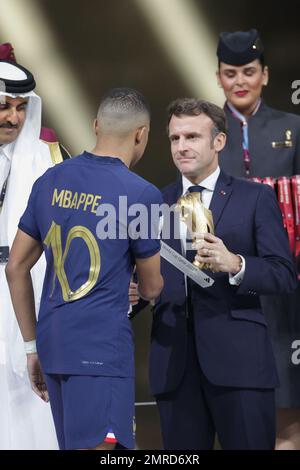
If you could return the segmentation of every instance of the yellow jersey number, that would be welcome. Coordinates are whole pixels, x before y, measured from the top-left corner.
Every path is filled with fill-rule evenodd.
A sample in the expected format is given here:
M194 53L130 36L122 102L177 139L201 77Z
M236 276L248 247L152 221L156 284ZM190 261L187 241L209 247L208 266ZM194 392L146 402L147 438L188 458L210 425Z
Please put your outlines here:
M64 301L69 302L82 298L93 288L97 281L100 272L101 260L99 246L94 236L88 228L81 226L75 226L69 231L64 252L63 251L61 237L61 226L57 224L53 221L51 226L45 238L44 242L47 247L51 246L53 254L55 272L53 282L53 291L54 289L55 279L58 278L62 291ZM90 266L88 280L76 290L72 291L69 285L64 266L69 250L71 242L74 238L79 238L83 239L87 246L90 256Z

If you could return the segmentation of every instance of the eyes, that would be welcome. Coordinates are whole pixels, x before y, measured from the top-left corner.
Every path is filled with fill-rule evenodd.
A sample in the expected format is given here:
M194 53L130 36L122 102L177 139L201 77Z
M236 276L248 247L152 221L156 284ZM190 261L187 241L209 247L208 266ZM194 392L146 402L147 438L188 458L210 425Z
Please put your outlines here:
M185 140L187 140L191 142L195 141L201 137L201 135L200 134L192 133L185 136ZM179 136L175 135L171 135L173 136L170 136L170 142L173 143L177 143L179 140Z
M25 103L21 105L17 108L17 111L25 111L27 108L27 103Z
M255 75L258 72L256 68L248 68L244 70L243 70L242 74L247 77L251 77ZM237 76L237 72L234 70L226 70L224 71L223 72L223 76L229 79L232 79L236 77Z
M13 109L13 107L8 103L0 103L0 111L4 111ZM23 103L19 105L15 108L16 110L16 112L20 112L25 111L27 107L27 103Z

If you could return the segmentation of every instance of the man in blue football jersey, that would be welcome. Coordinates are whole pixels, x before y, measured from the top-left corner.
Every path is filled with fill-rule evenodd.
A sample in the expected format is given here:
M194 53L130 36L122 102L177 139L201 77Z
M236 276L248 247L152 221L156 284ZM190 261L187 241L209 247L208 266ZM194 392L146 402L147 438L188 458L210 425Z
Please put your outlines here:
M163 282L160 272L159 240L152 230L151 207L161 205L161 195L157 188L129 170L143 155L148 139L150 117L148 107L142 95L133 89L112 89L102 100L94 126L97 138L96 145L91 153L86 152L49 170L34 184L27 208L20 221L17 235L12 248L6 270L14 307L27 352L29 374L33 390L45 401L49 396L60 449L113 449L116 443L131 449L134 445L132 428L134 409L134 356L132 331L128 315L128 290L134 264L136 268L140 296L151 300L159 295ZM40 257L44 248L47 265L38 321L36 325L30 270ZM138 204L144 206L147 215L136 225L132 209ZM124 210L124 201L129 209Z

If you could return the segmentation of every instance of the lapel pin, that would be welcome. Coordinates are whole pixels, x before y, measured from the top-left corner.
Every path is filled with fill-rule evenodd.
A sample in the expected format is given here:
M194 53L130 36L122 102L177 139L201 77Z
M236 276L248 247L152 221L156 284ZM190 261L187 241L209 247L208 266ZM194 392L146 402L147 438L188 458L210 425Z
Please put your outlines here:
M222 191L221 189L220 194L224 196L225 194L226 196L226 193L223 189Z

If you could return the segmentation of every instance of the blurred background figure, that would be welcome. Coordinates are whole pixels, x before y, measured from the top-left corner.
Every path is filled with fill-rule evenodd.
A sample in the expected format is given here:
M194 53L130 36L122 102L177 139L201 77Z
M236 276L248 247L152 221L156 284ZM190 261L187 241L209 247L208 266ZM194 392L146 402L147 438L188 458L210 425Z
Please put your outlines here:
M224 108L228 123L227 143L220 157L220 165L227 173L237 177L270 177L291 176L300 173L300 117L271 108L262 99L262 88L268 85L269 71L265 63L263 46L257 31L252 29L246 32L220 33L217 53L219 64L217 75L219 86L223 88L226 99ZM300 335L300 283L294 294L261 298L263 309L267 319L273 342L273 346L279 371L281 385L277 392L277 449L300 449L300 373L291 360L292 344L296 337Z
M11 44L9 43L3 43L5 44L0 44L0 59L3 60L7 60L11 61L16 62L16 60L13 48Z

